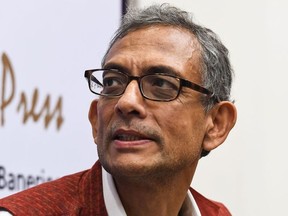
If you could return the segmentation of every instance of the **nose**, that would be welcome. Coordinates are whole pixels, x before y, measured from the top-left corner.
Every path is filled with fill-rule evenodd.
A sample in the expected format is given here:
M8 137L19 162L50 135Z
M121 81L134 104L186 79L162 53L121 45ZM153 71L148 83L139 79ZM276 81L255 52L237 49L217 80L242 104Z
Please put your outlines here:
M132 80L127 86L124 92L120 97L117 102L115 106L115 112L122 115L127 117L130 116L137 116L141 118L145 118L147 114L145 99L142 95L140 91L138 83L136 80Z

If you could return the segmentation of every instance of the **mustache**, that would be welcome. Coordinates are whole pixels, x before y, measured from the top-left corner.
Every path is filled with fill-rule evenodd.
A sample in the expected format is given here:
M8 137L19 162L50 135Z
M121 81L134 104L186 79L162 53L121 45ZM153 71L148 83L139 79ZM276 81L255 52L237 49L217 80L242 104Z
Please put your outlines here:
M111 126L109 132L109 137L111 140L114 134L115 134L117 130L122 129L127 130L131 130L136 132L156 142L160 145L162 145L162 136L160 132L155 128L150 127L152 126L147 126L146 124L134 121L129 121L129 122L118 120L119 121L114 121Z

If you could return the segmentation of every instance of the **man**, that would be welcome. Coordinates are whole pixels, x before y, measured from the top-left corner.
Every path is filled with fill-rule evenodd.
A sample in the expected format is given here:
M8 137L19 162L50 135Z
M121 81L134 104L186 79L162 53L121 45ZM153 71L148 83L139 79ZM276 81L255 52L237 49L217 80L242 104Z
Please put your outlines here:
M236 108L230 100L232 73L228 57L228 51L213 32L192 22L188 13L165 4L160 6L153 6L140 11L128 11L103 60L102 69L88 70L84 74L88 80L90 91L101 96L91 103L89 114L94 140L97 145L99 160L92 169L32 188L1 200L0 205L14 215L153 215L189 215L198 216L231 215L224 205L207 199L194 190L190 186L199 159L223 143L236 121Z

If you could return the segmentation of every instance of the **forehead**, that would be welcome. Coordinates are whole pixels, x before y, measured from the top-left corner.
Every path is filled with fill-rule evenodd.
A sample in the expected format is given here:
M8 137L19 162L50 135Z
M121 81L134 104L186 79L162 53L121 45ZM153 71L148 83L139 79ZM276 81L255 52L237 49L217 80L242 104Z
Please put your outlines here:
M122 38L117 40L111 48L106 57L104 66L115 65L115 64L133 71L134 72L138 70L144 70L152 66L166 66L174 69L179 75L187 77L188 76L197 74L199 70L199 59L200 53L199 44L193 34L186 29L169 26L156 25L143 28L132 31Z

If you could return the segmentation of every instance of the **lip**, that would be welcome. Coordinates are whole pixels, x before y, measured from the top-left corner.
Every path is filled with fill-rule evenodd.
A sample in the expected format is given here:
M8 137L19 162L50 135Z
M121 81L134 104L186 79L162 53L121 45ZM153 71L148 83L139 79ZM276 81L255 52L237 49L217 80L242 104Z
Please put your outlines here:
M113 142L116 148L119 149L124 149L137 148L142 147L154 141L153 140L153 139L143 134L133 130L117 129L113 135Z

